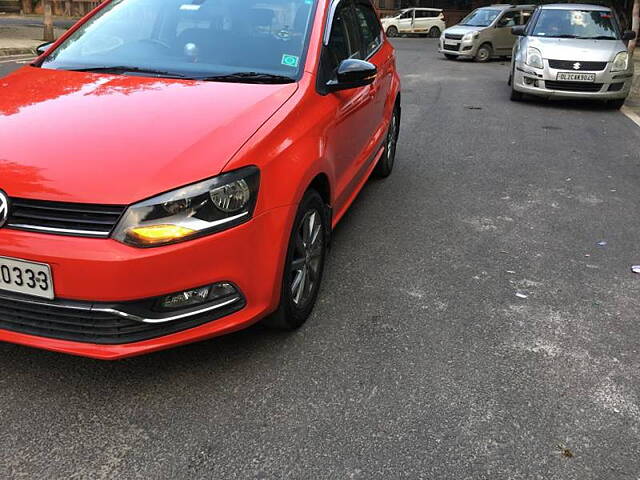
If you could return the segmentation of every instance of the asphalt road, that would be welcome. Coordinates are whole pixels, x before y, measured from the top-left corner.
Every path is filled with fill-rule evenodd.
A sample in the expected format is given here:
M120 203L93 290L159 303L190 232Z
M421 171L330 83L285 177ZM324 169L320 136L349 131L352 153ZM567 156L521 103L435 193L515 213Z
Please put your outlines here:
M0 56L0 77L1 77L19 68L25 64L33 60L34 56L32 55L19 55L17 56Z
M371 181L338 227L319 304L310 322L295 334L277 334L258 327L204 343L116 363L104 363L2 344L0 350L0 478L430 479L487 479L637 480L640 475L640 328L638 321L640 278L629 271L632 264L640 262L639 239L640 129L620 113L589 104L538 101L515 104L508 101L507 66L498 61L485 64L446 61L436 53L433 39L396 39L403 80L403 123L396 170L387 181ZM557 445L563 444L574 456L563 456Z

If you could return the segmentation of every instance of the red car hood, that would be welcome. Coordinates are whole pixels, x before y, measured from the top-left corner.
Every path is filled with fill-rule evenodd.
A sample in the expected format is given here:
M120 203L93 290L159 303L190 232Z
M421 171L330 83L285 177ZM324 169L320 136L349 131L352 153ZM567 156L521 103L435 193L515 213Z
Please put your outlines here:
M196 181L217 175L240 148L296 91L297 84L267 85L188 81L48 70L26 67L0 80L0 188L11 196L56 201L108 204L129 204Z

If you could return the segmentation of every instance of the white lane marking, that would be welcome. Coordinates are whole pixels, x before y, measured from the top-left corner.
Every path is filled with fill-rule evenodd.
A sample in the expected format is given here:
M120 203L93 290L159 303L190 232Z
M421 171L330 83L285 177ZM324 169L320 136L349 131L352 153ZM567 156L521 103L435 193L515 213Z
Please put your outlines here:
M640 116L634 112L631 108L624 106L621 108L621 112L635 123L636 125L640 127Z

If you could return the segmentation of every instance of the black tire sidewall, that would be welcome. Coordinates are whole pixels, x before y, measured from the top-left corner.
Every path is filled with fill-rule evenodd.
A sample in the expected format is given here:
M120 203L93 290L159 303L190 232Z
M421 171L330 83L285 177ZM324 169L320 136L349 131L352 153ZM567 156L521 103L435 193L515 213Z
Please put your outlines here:
M400 128L400 113L397 104L394 108L393 115L397 117L396 124L396 147L394 153L393 163L389 165L389 158L386 150L387 148L387 142L391 127L391 121L389 127L389 128L385 137L385 151L379 161L375 168L374 172L378 177L383 178L388 177L391 173L395 164L395 157L397 154L397 138Z
M393 38L397 37L398 35L398 30L396 27L392 26L390 27L388 27L386 33L388 37Z
M330 224L327 207L321 196L314 190L309 190L305 194L299 206L289 238L281 288L281 297L279 310L274 314L278 317L277 327L295 329L304 324L312 312L318 297L322 281L328 245ZM295 304L291 295L292 271L290 267L293 258L295 247L295 236L306 213L312 209L316 209L320 214L323 227L323 246L317 282L310 300L304 307L300 308Z
M491 47L489 45L485 43L485 44L481 45L476 53L476 58L475 56L476 61L482 63L487 62L491 59L492 51ZM483 49L487 51L487 55L486 59L481 59L480 55L479 57L479 52Z

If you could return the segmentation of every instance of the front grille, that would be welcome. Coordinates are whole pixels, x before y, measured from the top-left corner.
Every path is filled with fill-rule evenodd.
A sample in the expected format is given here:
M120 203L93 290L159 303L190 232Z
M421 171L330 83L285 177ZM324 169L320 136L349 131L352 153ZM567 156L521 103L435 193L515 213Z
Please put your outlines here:
M547 89L562 91L573 92L599 92L602 88L603 84L601 83L572 82L567 81L545 81L545 85Z
M455 51L459 51L460 47L460 44L454 45L452 45L444 44L443 49L446 50Z
M89 303L59 300L34 302L28 299L0 295L0 329L42 337L86 343L110 345L131 343L159 337L195 327L233 313L244 307L245 301L241 299L230 305L215 311L171 322L154 324L140 322L125 318L112 313L98 312L93 309L100 306Z
M570 70L577 71L601 71L605 69L607 65L607 62L598 62L588 61L584 62L578 61L554 60L549 60L549 66L554 69ZM577 66L579 68L574 68Z
M54 202L13 198L11 202L10 212L7 224L9 228L64 235L104 238L108 237L126 208L122 206L100 205L72 203Z
M445 38L448 39L456 40L460 40L464 37L463 36L462 34L457 34L445 33Z

